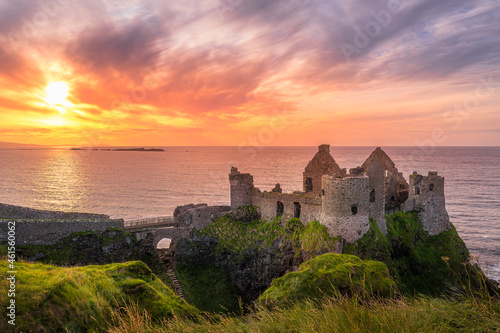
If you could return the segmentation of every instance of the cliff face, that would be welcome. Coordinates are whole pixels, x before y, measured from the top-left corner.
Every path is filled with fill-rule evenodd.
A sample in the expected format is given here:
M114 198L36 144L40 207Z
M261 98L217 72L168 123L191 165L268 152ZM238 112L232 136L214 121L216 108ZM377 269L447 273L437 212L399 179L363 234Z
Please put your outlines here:
M78 233L74 233L53 245L23 246L18 246L17 251L18 255L28 261L40 261L54 264L67 266L116 263L136 260L140 260L146 263L151 267L159 265L158 261L153 237L148 237L139 241L131 234L119 229L109 229L104 231L93 231Z
M229 274L233 284L239 288L246 301L252 301L256 299L270 286L272 281L288 272L297 270L300 264L318 255L339 250L339 239L330 237L327 232L325 227L316 222L311 223L307 226L303 226L298 220L292 219L283 227L279 221L267 223L257 221L246 223L232 220L226 216L215 221L207 228L199 232L193 232L190 236L176 243L174 250L176 263L180 265L200 265L212 263Z
M282 238L276 239L269 247L255 248L250 248L244 251L242 255L228 250L217 251L217 248L220 244L216 238L208 236L202 237L193 236L188 239L184 239L176 244L175 252L177 265L201 265L207 263L214 263L219 268L229 273L232 282L242 293L246 301L252 301L258 298L260 294L268 288L273 280L283 275L294 267L298 267L303 260L300 256L296 257L294 248L289 241L285 246Z
M430 295L439 295L447 292L452 288L459 288L463 283L477 285L484 277L479 267L470 263L469 253L466 246L453 227L437 235L431 235L424 229L417 212L399 213L386 215L387 227L387 235L383 235L374 219L370 223L370 230L359 240L342 248L339 239L328 236L326 227L314 221L304 227L298 219L292 219L287 222L275 221L268 223L256 221L245 223L234 220L227 216L218 219L201 231L193 232L189 237L178 242L174 249L176 262L181 265L194 265L213 264L227 273L232 283L239 288L246 301L253 301L272 285L273 280L291 272L297 272L301 264L322 254L334 252L354 255L364 260L375 260L386 264L400 291L411 294L420 293ZM328 280L329 275L322 277Z

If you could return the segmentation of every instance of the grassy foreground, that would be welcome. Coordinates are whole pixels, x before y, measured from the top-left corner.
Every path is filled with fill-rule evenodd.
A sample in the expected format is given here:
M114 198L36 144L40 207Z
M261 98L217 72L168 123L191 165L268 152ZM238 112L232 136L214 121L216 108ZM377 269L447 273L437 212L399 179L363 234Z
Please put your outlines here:
M197 332L269 332L277 333L288 332L442 332L498 332L500 328L500 302L483 299L466 299L459 301L422 297L409 299L405 298L399 300L389 299L374 299L361 301L355 298L340 297L324 299L320 302L302 302L289 309L281 309L275 308L272 312L261 307L243 317L209 316L197 322L187 321L182 319L165 322L161 325L153 323L150 317L142 315L134 308L128 308L127 314L122 316L119 324L108 331L114 333L155 332L180 332L184 333Z
M193 317L198 315L198 311L181 299L158 278L151 271L143 262L131 262L98 266L73 267L65 268L42 264L18 263L16 265L16 332L100 332L109 327L124 308L133 304L157 320L176 316ZM3 317L0 323L3 332L13 328ZM0 303L2 307L8 305L6 292L1 294ZM7 281L4 277L0 283L0 290L8 290Z

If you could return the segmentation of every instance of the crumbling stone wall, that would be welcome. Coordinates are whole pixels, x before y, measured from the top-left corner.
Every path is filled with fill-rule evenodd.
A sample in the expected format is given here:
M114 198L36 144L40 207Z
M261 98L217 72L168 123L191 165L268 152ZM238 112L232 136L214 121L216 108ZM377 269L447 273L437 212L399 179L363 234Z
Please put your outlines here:
M398 171L394 163L384 151L378 146L367 159L361 167L365 172L370 169L372 164L376 163L378 168L383 168L385 175L385 209L391 209L400 206L400 204L406 200L406 197L400 197L407 194L400 191L400 184L406 185L406 181Z
M425 231L432 235L436 235L450 228L449 216L446 210L445 204L444 183L444 177L438 176L438 172L429 172L427 176L423 176L415 172L410 177L410 181L409 186L410 188L408 200L402 206L403 212L414 211L418 211L419 220L422 224Z
M405 178L404 177L402 172L398 172L398 186L397 191L398 205L400 205L404 203L408 198L409 194L409 185Z
M376 221L379 228L384 235L387 235L387 228L385 218L385 201L386 197L385 192L385 170L383 165L380 160L374 160L368 167L366 174L369 178L369 217L373 218Z
M303 191L307 194L314 194L318 195L321 193L322 185L322 175L328 175L332 176L337 175L342 175L345 173L334 160L330 153L330 145L325 145L318 146L318 151L306 167L303 176Z
M63 220L78 219L109 219L109 215L83 213L67 212L41 210L18 206L5 204L0 203L0 218L23 219L59 219Z
M192 229L200 230L205 227L209 225L214 219L222 216L231 210L231 206L209 206L206 204L201 204L199 205L193 205L181 206L177 207L174 213L174 217L177 217L179 222L179 228L183 236L186 237Z
M363 236L369 229L369 178L364 176L337 178L325 175L322 181L323 186L322 199L322 212L321 223L328 228L330 235L335 236L341 235L348 243L354 242Z
M63 220L37 220L15 219L0 220L0 241L7 241L8 235L8 230L9 222L15 222L15 236L17 245L49 245L53 244L75 232L96 231L103 231L109 228L119 228L123 229L125 222L121 219L109 219Z
M278 203L282 203L283 207L282 221L288 220L297 216L303 223L308 223L312 221L319 221L321 217L321 198L318 196L295 193L263 192L261 192L257 189L254 189L252 199L252 204L260 208L261 216L264 220L271 221L277 217ZM298 209L300 212L299 216L296 215Z
M231 209L233 210L240 206L248 206L252 205L252 190L254 186L253 176L248 173L240 173L236 167L232 167L229 176L230 185L231 205Z

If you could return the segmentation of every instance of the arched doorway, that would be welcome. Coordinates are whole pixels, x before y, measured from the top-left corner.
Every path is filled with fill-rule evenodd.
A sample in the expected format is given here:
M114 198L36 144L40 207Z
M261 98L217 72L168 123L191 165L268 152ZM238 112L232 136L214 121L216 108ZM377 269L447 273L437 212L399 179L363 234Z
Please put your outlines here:
M277 202L276 215L277 217L281 217L283 215L284 211L284 206L282 202L280 201Z
M168 238L162 238L157 244L156 249L159 250L168 250L170 247L172 243L172 240Z

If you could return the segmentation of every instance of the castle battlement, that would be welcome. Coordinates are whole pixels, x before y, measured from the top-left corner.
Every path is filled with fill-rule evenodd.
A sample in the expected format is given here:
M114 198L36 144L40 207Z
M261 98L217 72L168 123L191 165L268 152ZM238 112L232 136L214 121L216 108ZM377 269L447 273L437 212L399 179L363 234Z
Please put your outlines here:
M318 221L326 226L332 236L341 236L350 244L363 236L369 229L369 218L374 218L383 234L388 234L385 219L386 212L399 210L410 211L414 210L419 212L419 217L426 231L432 235L438 234L450 227L449 218L445 208L444 187L444 179L435 172L429 172L428 176L423 176L416 173L410 175L410 183L407 182L402 173L398 171L394 163L380 147L376 148L362 165L351 169L340 168L330 153L330 145L319 145L318 151L307 165L303 174L303 192L283 193L279 183L270 191L262 191L254 186L253 176L248 173L242 173L233 167L229 176L231 191L231 209L235 209L239 206L256 206L260 208L262 218L270 221L278 217L283 219L298 218L305 223Z

